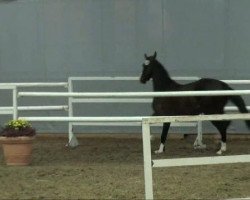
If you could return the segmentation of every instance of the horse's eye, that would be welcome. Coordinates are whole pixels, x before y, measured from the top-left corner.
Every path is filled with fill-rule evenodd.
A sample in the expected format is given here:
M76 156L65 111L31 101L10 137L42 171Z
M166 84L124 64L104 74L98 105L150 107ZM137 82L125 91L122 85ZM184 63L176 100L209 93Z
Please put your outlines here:
M149 65L150 63L150 61L149 60L145 60L144 65Z

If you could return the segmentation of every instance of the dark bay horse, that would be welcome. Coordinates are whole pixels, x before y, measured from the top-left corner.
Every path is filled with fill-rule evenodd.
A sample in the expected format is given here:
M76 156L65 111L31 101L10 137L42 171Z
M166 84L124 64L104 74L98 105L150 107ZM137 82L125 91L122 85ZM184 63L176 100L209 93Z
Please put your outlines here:
M236 105L241 113L248 113L244 101L241 96L199 96L195 97L154 97L152 105L154 112L153 116L166 116L187 115L210 114L223 114L225 105L230 101ZM140 79L140 83L145 83L152 78L153 84L153 91L189 91L224 90L234 90L228 85L221 81L213 79L207 78L203 78L197 81L187 84L180 84L173 80L160 62L158 62L156 58L156 51L153 56L147 56L145 53L145 61L143 65L143 70ZM216 153L221 154L226 150L227 129L230 124L230 121L210 121L218 130L221 135L221 149ZM164 146L167 136L170 125L170 123L164 123L161 136L161 143L159 149L154 153L162 153L164 150ZM249 129L250 127L250 122L248 119L246 123Z

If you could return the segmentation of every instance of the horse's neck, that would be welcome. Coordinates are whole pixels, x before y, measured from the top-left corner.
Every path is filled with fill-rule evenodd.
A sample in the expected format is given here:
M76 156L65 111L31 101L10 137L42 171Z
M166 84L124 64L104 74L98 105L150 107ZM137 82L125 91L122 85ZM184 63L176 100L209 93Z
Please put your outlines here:
M173 80L172 80L168 73L160 63L158 63L154 70L153 77L153 87L154 91L165 91L174 90L180 85Z

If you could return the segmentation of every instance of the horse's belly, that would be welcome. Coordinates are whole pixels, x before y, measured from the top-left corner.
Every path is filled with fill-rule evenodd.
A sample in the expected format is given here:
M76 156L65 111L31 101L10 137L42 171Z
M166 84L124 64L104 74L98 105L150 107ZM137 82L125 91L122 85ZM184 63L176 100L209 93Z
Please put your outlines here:
M193 101L193 99L188 99L186 98L184 102L182 99L174 98L169 99L171 98L166 99L169 101L164 101L164 97L163 99L158 99L154 100L153 104L153 108L155 113L155 115L161 115L159 116L168 115L196 115L201 113L200 105L196 102L198 101Z

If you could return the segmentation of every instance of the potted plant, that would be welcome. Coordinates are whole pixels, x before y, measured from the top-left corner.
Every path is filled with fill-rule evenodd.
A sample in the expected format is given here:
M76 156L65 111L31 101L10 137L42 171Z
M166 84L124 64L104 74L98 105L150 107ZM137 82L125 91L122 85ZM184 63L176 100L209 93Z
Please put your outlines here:
M0 135L0 141L3 147L4 156L6 164L9 165L20 165L22 166L31 164L32 144L35 137L36 131L31 125L28 121L20 119L17 120L11 120L3 127L1 132Z

